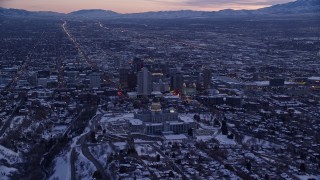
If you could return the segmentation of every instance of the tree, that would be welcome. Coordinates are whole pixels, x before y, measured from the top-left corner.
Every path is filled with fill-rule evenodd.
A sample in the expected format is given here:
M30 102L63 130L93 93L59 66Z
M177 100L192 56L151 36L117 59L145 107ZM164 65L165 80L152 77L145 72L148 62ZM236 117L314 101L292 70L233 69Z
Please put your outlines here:
M251 162L249 161L247 161L246 167L250 172L251 170Z
M180 164L181 164L181 159L177 159L175 162L175 163Z
M228 135L227 138L232 139L234 138L234 135L232 133Z
M91 142L94 143L96 142L95 133L93 130L90 134Z
M305 153L301 151L300 154L300 158L303 160L307 159L306 158L306 154Z
M95 171L92 177L94 179L102 179L102 176L100 172L99 171Z
M120 172L121 174L126 172L127 171L125 166L120 166L119 170L119 174Z
M174 174L173 171L170 171L169 173L169 177L174 178Z
M221 127L222 133L223 135L227 135L228 133L228 131L226 121L222 121L222 126Z
M193 129L191 128L188 129L188 134L189 136L193 136Z
M220 123L218 119L214 119L214 126L216 127L220 127L221 124Z
M300 166L300 171L305 172L306 172L306 168L305 163L301 163Z
M160 155L158 153L156 157L158 163L159 161L160 163Z
M200 120L200 115L199 114L195 114L193 117L193 119L197 121L198 123Z

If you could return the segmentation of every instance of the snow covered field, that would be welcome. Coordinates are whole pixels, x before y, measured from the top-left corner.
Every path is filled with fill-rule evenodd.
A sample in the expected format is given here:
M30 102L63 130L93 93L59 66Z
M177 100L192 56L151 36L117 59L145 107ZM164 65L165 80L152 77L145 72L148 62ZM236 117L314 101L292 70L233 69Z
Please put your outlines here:
M7 180L11 179L7 176L10 176L10 174L16 171L17 171L17 169L8 167L1 165L0 166L0 180Z
M65 179L71 179L71 172L70 157L70 153L71 151L67 152L65 152L61 155L59 157L55 158L54 163L55 164L54 173L50 178L50 180Z
M214 137L217 141L220 141L218 142L222 145L235 145L237 144L234 139L230 139L226 137L228 136L220 134Z

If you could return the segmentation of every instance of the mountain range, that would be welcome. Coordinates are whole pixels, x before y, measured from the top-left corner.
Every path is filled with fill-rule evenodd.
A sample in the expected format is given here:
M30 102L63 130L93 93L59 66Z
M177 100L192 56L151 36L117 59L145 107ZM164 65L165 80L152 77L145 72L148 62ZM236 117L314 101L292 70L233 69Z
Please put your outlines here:
M320 16L320 0L296 0L296 1L283 4L274 5L272 6L255 10L236 10L228 9L217 11L193 11L189 10L171 11L146 12L140 13L122 14L108 10L95 9L83 10L76 11L66 14L47 11L36 11L38 12L16 9L12 9L0 8L0 15L3 16L43 17L57 17L80 18L101 18L99 19L108 18L156 18L154 19L160 18L164 19L171 18L202 18L239 17L262 16L286 16L305 15Z

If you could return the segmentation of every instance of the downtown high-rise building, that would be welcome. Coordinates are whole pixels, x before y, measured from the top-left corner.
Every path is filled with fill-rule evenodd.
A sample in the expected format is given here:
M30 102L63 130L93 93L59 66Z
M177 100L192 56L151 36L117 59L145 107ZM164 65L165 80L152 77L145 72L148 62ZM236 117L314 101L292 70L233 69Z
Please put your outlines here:
M152 75L150 71L146 68L142 68L140 72L138 72L137 79L137 94L141 96L147 96L151 94L152 90Z
M211 83L212 79L211 81L212 77L212 73L211 69L206 68L206 69L203 70L203 86L206 90L206 88L210 88Z
M101 75L99 73L95 72L94 72L90 74L89 77L90 82L89 87L92 88L100 88L101 86Z
M181 90L183 85L184 80L183 78L183 74L181 73L175 73L177 74L173 74L171 77L171 89L174 90Z
M144 66L144 61L142 59L135 57L133 60L133 65L132 63L133 67L133 71L135 72L137 72L141 71L141 70Z

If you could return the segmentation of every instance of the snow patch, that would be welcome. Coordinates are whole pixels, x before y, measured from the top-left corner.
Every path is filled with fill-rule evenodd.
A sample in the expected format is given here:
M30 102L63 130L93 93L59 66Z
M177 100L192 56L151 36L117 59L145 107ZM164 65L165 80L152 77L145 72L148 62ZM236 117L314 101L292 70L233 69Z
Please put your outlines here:
M50 180L59 179L71 179L71 173L70 175L71 170L70 159L70 153L69 151L66 155L58 157L55 160L55 166L54 171L55 171L53 175L51 176Z
M17 169L4 166L1 165L0 168L0 180L7 180L11 179L9 177L11 174L12 173L16 171L17 171Z
M238 144L233 140L235 139L230 139L226 137L228 136L220 134L214 137L217 141L219 141L220 144L225 145L234 145Z
M10 164L14 164L22 161L18 153L15 152L5 147L0 145L0 159L3 159L8 160L6 161Z

